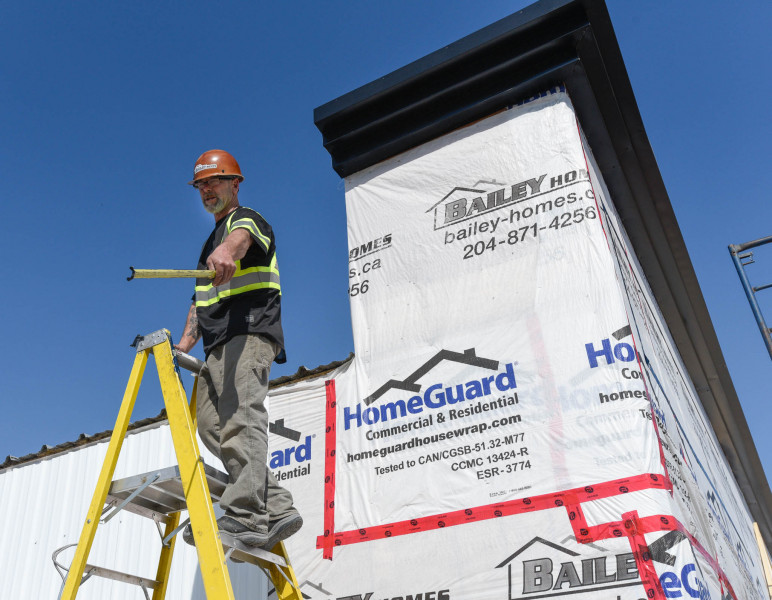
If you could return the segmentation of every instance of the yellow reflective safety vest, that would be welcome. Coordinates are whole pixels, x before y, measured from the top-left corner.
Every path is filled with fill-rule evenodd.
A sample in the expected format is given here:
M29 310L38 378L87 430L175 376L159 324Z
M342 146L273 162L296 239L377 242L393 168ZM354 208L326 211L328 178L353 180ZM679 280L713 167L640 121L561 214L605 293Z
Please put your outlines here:
M253 241L243 259L236 261L236 270L231 280L224 285L214 286L209 279L197 279L194 299L206 355L214 348L235 336L250 333L259 333L276 342L282 349L276 361L285 362L283 331L281 325L281 290L274 235L271 227L259 213L247 207L239 207L216 223L213 231L203 246L199 260L198 269L207 269L206 260L215 248L220 245L229 234L237 229L246 229Z

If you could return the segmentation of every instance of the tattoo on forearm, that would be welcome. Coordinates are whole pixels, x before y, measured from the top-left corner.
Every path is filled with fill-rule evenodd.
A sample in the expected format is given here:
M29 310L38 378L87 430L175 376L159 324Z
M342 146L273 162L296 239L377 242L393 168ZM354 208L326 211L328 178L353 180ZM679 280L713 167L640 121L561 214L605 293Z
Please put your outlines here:
M185 333L187 335L197 340L201 337L201 331L197 316L196 311L195 305L192 305L189 313L188 324L188 328Z

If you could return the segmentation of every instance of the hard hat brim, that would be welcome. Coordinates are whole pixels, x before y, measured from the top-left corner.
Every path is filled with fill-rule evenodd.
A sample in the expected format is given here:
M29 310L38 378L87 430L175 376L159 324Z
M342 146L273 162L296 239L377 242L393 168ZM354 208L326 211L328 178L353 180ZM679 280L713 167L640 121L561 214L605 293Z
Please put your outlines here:
M197 179L193 179L187 183L192 186L202 181L216 177L223 178L234 179L238 179L241 183L245 178L241 175L219 174L213 174L208 176L199 178Z

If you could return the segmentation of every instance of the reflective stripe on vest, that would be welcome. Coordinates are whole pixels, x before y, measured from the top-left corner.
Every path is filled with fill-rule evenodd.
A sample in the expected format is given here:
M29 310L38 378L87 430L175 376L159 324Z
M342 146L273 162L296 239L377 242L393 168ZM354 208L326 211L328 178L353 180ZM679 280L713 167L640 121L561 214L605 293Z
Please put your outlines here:
M267 254L270 246L270 238L264 235L259 229L252 219L241 219L232 223L229 220L226 225L226 230L229 234L235 229L242 228L247 230L258 239Z
M195 287L195 300L196 307L205 307L216 303L222 299L242 293L259 289L274 289L281 293L280 281L275 252L269 267L258 266L241 269L240 261L236 261L236 270L232 278L228 283L215 287L211 284L204 285ZM241 219L231 224L231 220L235 213L231 213L226 224L225 233L221 243L232 230L238 228L246 229L255 235L264 245L267 253L271 239L262 234L251 219Z
M269 267L251 267L244 270L240 269L240 261L236 261L237 269L232 279L225 284L215 287L210 284L195 287L196 307L205 307L214 304L224 298L259 289L274 289L281 293L279 274L275 254Z

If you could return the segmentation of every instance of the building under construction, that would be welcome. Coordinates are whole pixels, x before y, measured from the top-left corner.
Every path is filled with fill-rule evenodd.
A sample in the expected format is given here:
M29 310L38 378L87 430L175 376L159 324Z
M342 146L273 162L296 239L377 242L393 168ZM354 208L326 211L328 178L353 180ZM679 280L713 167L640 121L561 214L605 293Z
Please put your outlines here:
M354 357L274 382L271 392L270 469L293 494L306 525L285 544L303 597L313 600L501 600L558 598L763 600L769 598L772 579L767 548L772 544L772 495L724 360L636 104L606 7L601 0L544 0L316 109L314 117L335 170L345 180ZM77 540L108 446L108 431L0 465L1 564L12 565L8 598L54 598L62 583L49 559L53 551ZM162 546L154 521L125 510L99 529L88 562L129 573L154 574ZM167 422L161 417L131 425L114 477L117 481L179 463ZM169 571L166 598L203 599L210 591L193 548L179 544ZM227 561L234 597L284 597L258 569ZM78 598L138 598L138 586L98 578L82 583ZM204 462L217 468L217 461L204 451ZM72 551L58 561L69 567Z

